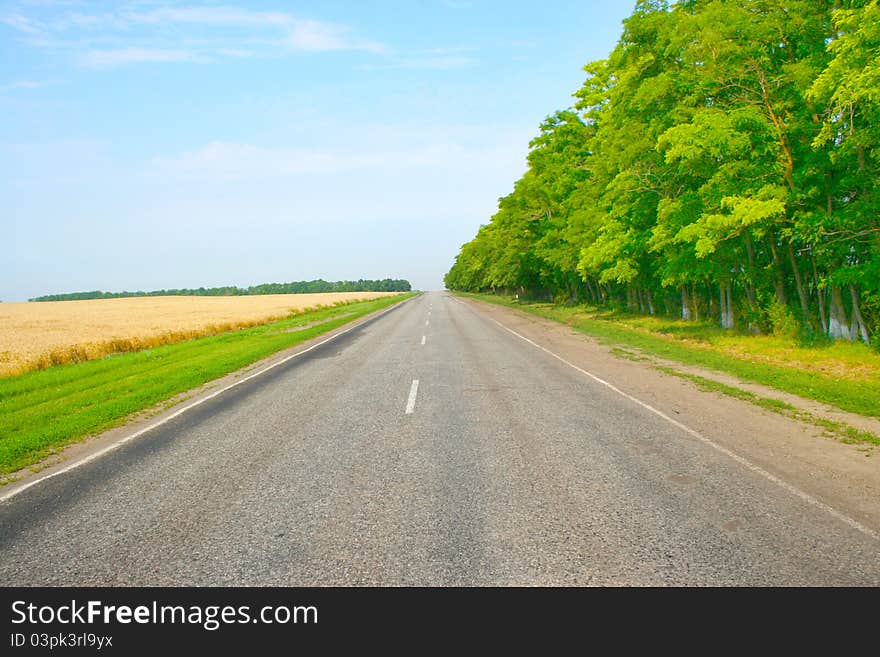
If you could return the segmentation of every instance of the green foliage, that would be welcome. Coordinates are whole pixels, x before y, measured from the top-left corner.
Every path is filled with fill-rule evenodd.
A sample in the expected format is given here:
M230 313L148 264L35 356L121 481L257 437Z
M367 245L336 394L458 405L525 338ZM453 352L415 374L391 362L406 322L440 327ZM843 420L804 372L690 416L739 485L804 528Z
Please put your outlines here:
M576 94L575 108L550 115L531 144L528 169L491 219L461 251L445 280L450 290L505 291L625 308L632 312L706 318L754 332L766 326L772 304L788 307L804 335L862 337L876 334L880 320L880 89L880 0L839 2L828 0L693 0L677 3L641 0L625 23L621 39L607 59L585 65L588 77Z
M768 318L772 329L773 335L783 338L794 339L798 337L801 331L801 324L795 319L794 315L789 307L774 300L767 309Z

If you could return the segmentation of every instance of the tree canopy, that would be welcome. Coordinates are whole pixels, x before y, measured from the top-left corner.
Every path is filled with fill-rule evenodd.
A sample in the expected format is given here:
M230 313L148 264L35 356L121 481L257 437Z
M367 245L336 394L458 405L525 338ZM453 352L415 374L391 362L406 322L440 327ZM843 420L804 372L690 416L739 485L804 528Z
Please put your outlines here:
M574 107L550 115L529 147L528 169L494 215L461 250L445 279L447 289L471 291L505 291L568 302L618 305L637 312L679 314L685 320L713 317L723 326L761 332L795 319L806 334L868 341L880 328L880 5L877 0L639 0L609 58L585 65L587 79L575 95Z
M401 292L412 290L409 281L401 279L342 281L329 282L321 279L307 281L297 281L286 283L270 283L242 288L233 286L187 289L165 289L146 292L141 291L131 292L107 292L99 291L81 292L47 295L29 299L29 301L56 301L113 298L149 296L232 296L307 293L357 292L368 291Z

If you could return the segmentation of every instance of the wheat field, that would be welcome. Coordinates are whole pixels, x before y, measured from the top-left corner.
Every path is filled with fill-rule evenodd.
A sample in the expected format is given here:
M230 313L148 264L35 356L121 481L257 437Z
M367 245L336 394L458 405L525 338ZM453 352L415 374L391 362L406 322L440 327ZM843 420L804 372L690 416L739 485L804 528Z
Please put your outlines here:
M312 309L397 294L393 292L348 292L338 293L264 295L219 297L191 296L143 297L45 302L0 303L0 376L9 376L57 365L99 358L114 353L133 351L253 326L280 319Z

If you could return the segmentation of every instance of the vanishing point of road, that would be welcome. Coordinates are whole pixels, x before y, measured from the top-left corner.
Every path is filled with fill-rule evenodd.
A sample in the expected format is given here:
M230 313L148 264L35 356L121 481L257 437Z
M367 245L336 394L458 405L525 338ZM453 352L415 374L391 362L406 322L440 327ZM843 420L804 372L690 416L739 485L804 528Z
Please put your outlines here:
M99 458L45 480L0 503L0 584L15 585L880 585L880 544L875 533L750 463L623 392L627 382L604 383L494 322L476 305L439 292L420 295L173 418Z

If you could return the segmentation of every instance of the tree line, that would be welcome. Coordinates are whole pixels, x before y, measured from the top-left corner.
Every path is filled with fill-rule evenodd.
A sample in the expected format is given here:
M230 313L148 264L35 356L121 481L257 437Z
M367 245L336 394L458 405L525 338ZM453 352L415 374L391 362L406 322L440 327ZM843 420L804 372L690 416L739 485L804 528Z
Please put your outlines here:
M244 288L233 286L187 289L176 289L129 292L109 292L97 291L47 295L29 299L36 302L133 297L168 296L235 296L277 294L322 293L376 291L387 292L403 292L412 290L409 281L401 279L388 279L376 280L360 279L356 281L339 281L331 282L317 279L309 281L297 281L286 283L268 283Z
M864 340L880 330L880 5L877 0L641 0L623 26L623 33L609 58L586 65L587 80L575 94L574 107L549 115L530 144L527 170L474 239L463 246L445 280L448 289L516 293L571 303L583 302L626 308L634 312L675 314L686 320L714 319L723 327L755 332L795 330L805 336Z

